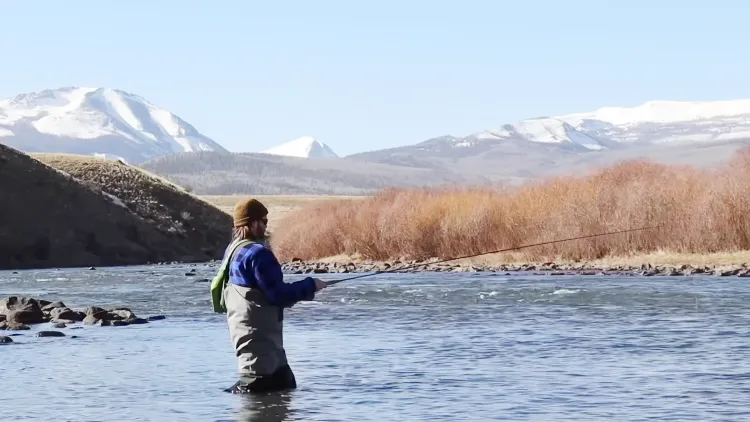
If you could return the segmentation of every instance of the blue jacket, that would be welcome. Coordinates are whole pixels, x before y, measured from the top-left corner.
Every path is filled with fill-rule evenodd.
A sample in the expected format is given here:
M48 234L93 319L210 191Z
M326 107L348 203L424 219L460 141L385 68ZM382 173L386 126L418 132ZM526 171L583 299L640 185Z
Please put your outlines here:
M260 289L272 304L285 308L290 307L300 301L313 300L315 295L315 283L313 278L308 277L300 281L289 283L284 282L282 268L274 254L262 244L253 243L242 247L236 251L229 268L229 282L239 286Z

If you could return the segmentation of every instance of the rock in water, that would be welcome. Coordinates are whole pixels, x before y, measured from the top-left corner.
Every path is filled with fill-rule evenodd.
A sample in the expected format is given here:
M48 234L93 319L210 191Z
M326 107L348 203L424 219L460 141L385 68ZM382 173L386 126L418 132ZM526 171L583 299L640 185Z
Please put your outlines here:
M125 326L133 324L143 324L166 318L162 315L156 315L148 318L148 319L137 317L133 311L125 307L118 307L107 309L95 306L91 306L81 309L72 309L59 301L55 302L27 297L11 296L0 301L0 330L26 330L31 329L27 324L50 322L56 328L66 328L68 324L74 324L81 321L85 324L104 326ZM65 334L55 331L43 331L36 335L40 337L57 336L64 336Z
M86 316L85 312L76 311L66 307L58 307L52 309L49 314L51 320L62 320L79 321L83 321Z
M48 313L54 309L57 308L65 308L65 306L63 302L58 301L58 302L51 303L43 307L42 310L43 312Z
M61 332L57 331L40 331L36 333L36 337L65 337L65 334Z
M0 330L29 330L30 328L27 324L20 323L13 321L2 321L4 322L0 322Z
M8 344L13 343L13 341L11 337L4 336L0 336L0 344Z
M27 297L9 296L0 301L0 314L4 314L7 321L22 324L44 323L46 319L39 302L35 299Z

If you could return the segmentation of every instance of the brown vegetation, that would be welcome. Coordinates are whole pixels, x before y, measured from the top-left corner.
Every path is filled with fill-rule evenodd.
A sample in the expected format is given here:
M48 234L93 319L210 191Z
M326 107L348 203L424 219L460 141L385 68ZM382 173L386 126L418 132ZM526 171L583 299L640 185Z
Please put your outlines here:
M559 239L651 226L662 226L657 229L578 240L526 249L514 255L512 260L539 261L560 259L567 260L588 260L650 252L699 253L730 252L750 249L750 149L738 153L720 169L700 169L684 166L672 166L641 161L626 162L580 177L560 177L510 188L496 189L410 189L385 191L373 197L357 201L337 200L320 203L288 215L274 234L273 245L281 259L299 258L313 260L336 255L358 256L378 260L405 258L411 259L448 258Z
M273 232L278 225L288 214L303 208L309 205L332 199L362 199L362 196L328 196L306 195L249 195L261 201L269 210L269 221L268 225L269 231ZM202 198L231 216L235 205L239 200L247 197L248 195L200 195Z

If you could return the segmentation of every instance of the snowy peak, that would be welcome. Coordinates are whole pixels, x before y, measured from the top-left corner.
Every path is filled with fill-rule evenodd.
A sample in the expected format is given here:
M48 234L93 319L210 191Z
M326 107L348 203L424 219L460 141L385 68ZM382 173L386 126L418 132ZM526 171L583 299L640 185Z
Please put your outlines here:
M307 158L333 158L338 156L329 146L310 136L304 136L272 148L261 151L262 153L276 155Z
M650 101L636 107L603 107L591 112L577 113L561 116L560 119L577 125L586 120L593 120L608 123L617 126L647 123L663 123L692 122L722 118L750 115L750 99L700 102L676 101Z
M200 133L191 125L172 113L151 103L140 96L112 88L66 87L22 94L0 101L0 135L4 143L32 152L66 152L82 154L100 154L120 156L134 162L140 162L170 153L197 151L226 151L223 147Z
M488 142L500 142L510 140L549 144L580 151L593 150L621 149L630 144L642 145L672 143L726 141L741 139L750 139L750 100L733 100L705 102L651 101L635 107L603 107L592 112L576 113L559 116L528 119L512 124L506 124L497 129L476 133L454 141L453 146L457 148L476 147Z
M481 133L477 137L486 139L490 139L493 137L497 139L521 139L533 142L561 144L567 143L593 150L606 148L602 143L588 135L579 131L569 124L556 118L536 118L521 121L514 124L503 125L499 130L493 130Z

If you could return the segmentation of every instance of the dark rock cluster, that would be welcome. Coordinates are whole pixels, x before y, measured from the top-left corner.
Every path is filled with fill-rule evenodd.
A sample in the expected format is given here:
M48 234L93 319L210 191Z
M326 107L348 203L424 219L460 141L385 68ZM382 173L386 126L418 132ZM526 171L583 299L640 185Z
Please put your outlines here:
M163 319L165 316L154 316L147 318L142 318L135 315L130 309L122 307L107 309L94 306L83 308L70 308L60 301L55 302L23 296L10 296L0 300L0 330L28 330L32 324L51 323L56 328L64 328L71 324L79 323L104 326L124 326L134 324L144 324L154 320ZM37 336L59 336L53 332L41 331Z

